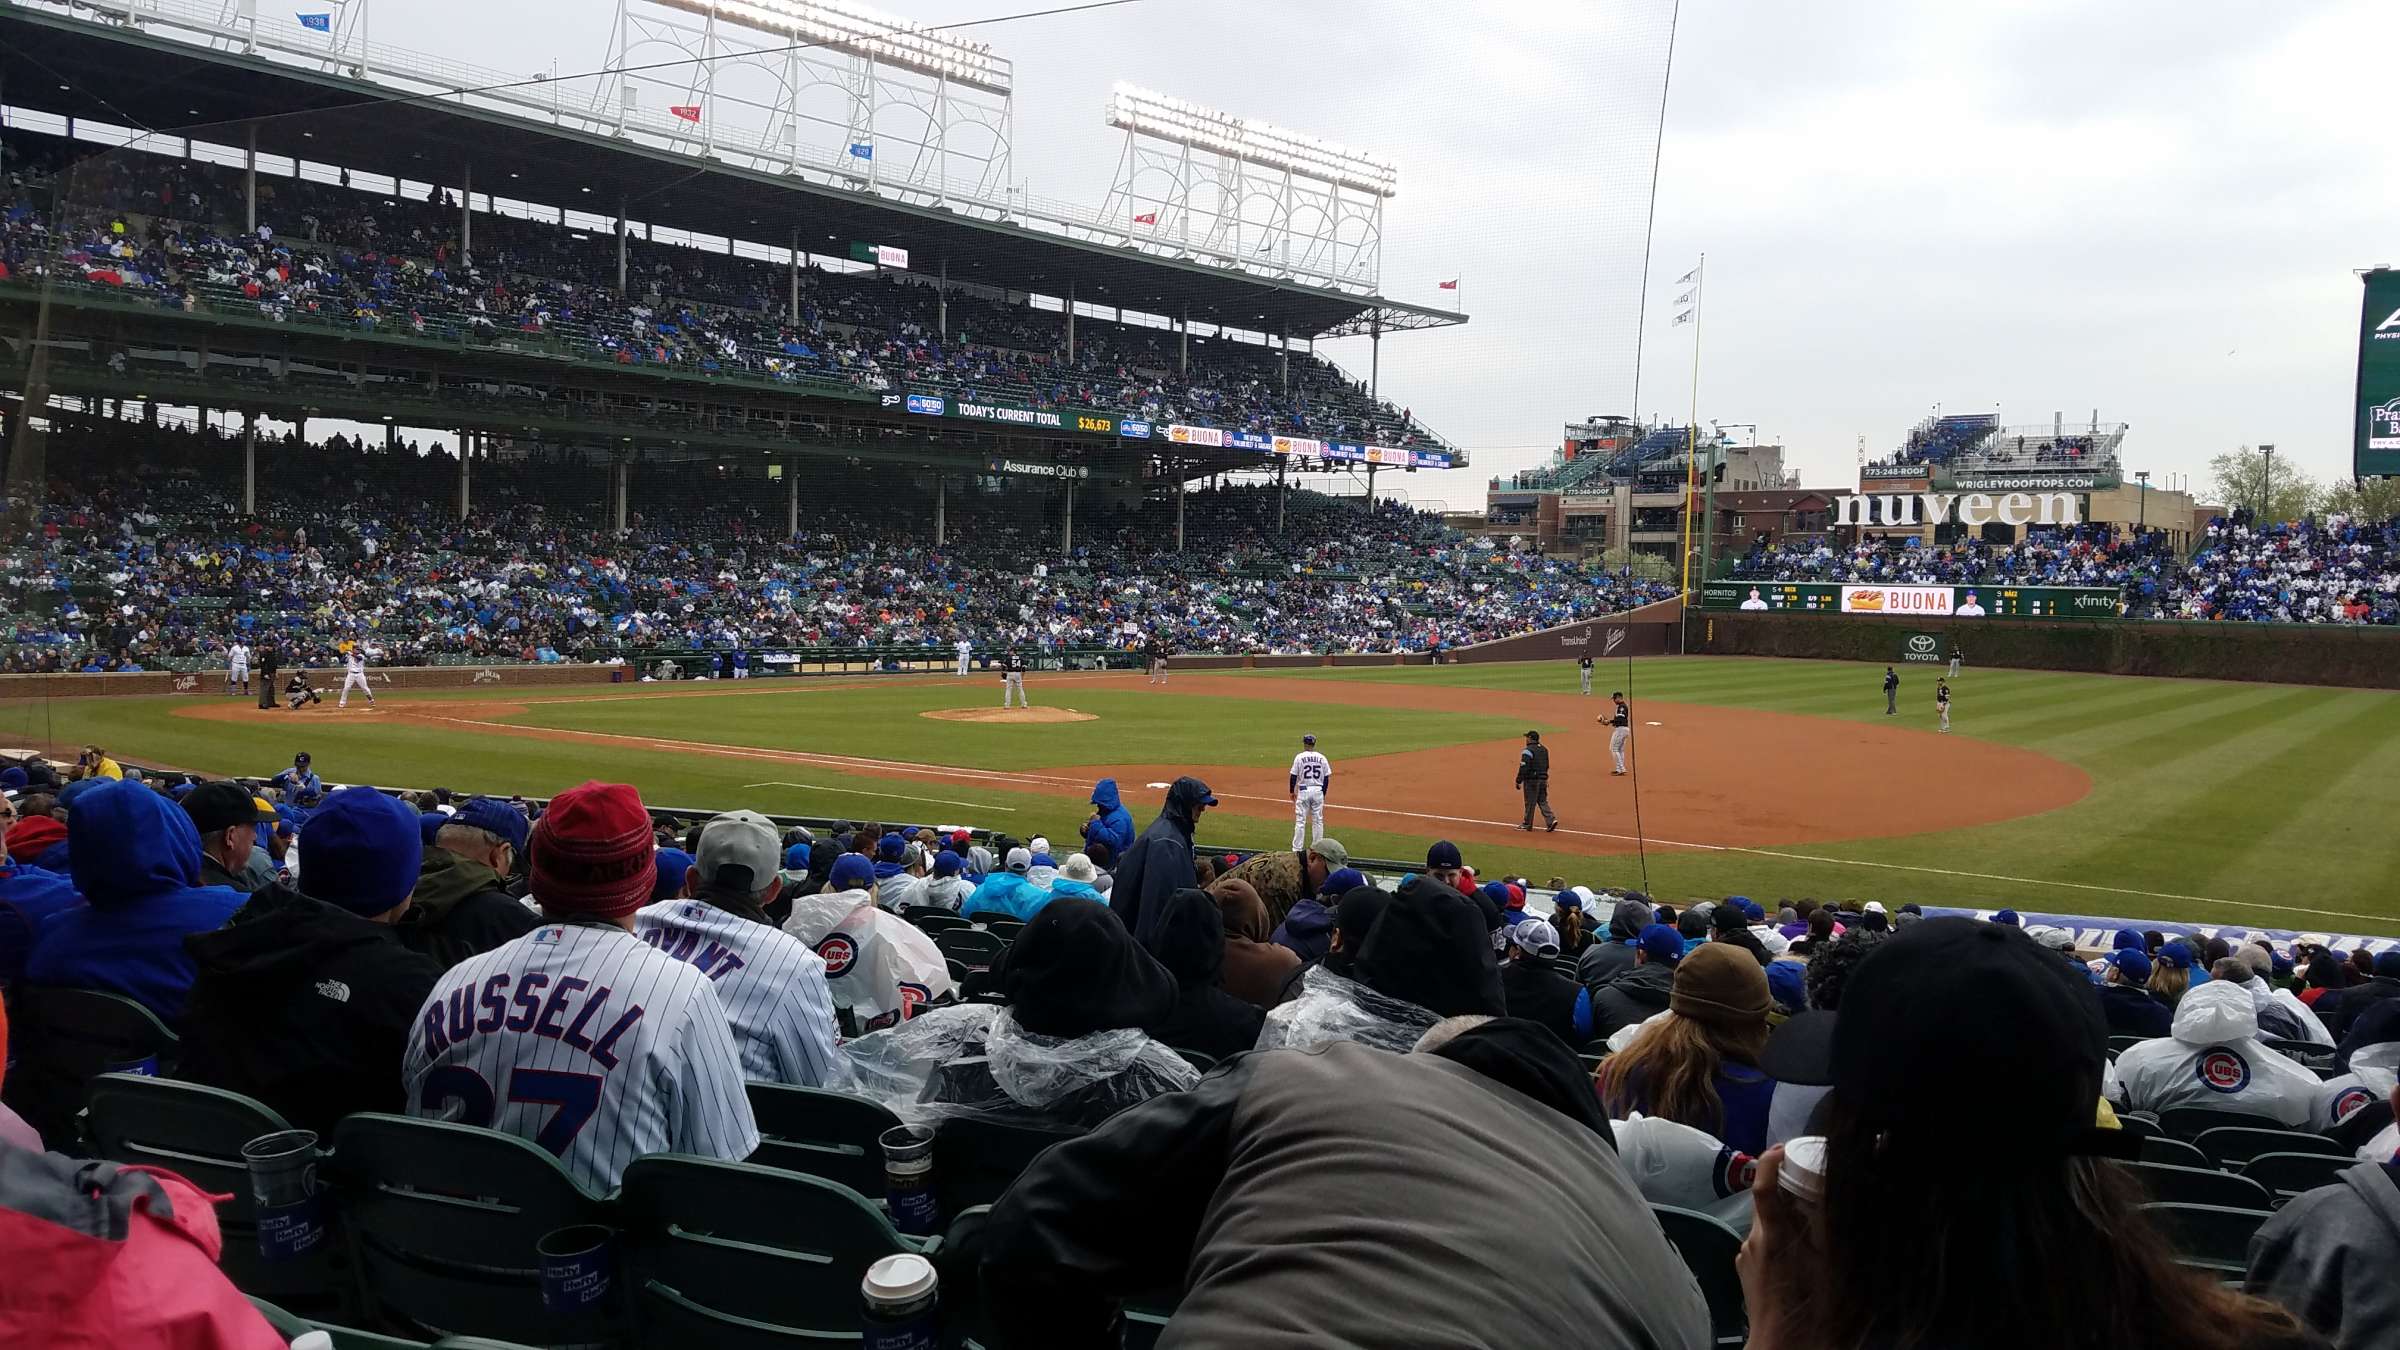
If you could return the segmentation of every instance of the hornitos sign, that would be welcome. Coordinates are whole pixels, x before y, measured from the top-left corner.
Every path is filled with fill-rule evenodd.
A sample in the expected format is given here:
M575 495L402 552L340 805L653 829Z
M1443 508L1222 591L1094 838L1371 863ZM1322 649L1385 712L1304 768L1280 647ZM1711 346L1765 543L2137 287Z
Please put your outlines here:
M2079 496L2071 492L2003 493L1926 491L1913 493L1839 494L1833 497L1832 525L1841 526L1908 527L1952 521L1971 528L1990 523L2010 525L2074 525L2082 522Z

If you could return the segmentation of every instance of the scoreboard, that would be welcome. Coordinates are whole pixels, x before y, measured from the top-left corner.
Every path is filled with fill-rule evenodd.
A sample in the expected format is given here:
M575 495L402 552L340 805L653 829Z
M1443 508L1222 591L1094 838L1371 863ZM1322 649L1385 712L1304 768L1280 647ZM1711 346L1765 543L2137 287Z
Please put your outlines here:
M1812 612L1971 620L1986 617L2036 619L2114 619L2122 614L2121 594L2116 588L2015 586L2009 585L1951 586L1731 580L1706 583L1700 591L1703 611Z

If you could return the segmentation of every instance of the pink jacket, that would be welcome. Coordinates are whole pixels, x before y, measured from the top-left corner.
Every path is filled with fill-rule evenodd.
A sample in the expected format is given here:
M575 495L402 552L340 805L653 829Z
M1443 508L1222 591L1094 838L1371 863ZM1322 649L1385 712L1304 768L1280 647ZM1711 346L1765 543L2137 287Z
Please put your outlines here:
M87 1161L0 1144L0 1271L0 1346L42 1346L49 1350L286 1350L286 1343L216 1267L221 1241L211 1197L174 1172Z

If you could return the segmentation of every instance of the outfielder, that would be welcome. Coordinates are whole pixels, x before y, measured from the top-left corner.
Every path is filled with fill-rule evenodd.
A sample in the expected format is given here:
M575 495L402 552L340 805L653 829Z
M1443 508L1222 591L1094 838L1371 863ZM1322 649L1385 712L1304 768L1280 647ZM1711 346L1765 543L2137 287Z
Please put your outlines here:
M577 1180L601 1194L617 1188L626 1165L642 1154L673 1152L734 1161L747 1157L760 1142L730 1021L706 970L652 947L631 931L656 879L651 819L630 786L587 783L556 797L529 840L531 888L548 921L542 927L452 968L433 989L410 1032L403 1070L409 1113L513 1133L548 1149Z
M1592 692L1593 670L1593 661L1588 652L1579 659L1581 693L1588 697Z
M1951 696L1949 687L1946 679L1937 680L1936 701L1939 718L1939 730L1945 734L1951 729L1950 724Z
M237 692L245 696L249 695L251 651L247 644L238 640L228 649L227 693Z
M346 656L344 681L337 703L337 709L346 707L348 694L354 687L365 696L368 704L372 707L376 701L368 684L364 644L353 642Z
M1951 648L1947 674L1947 678L1954 679L1959 678L1961 665L1963 658L1963 650L1958 644L1953 643Z
M1612 711L1603 719L1611 726L1610 747L1613 763L1612 775L1621 776L1627 774L1626 751L1630 741L1630 708L1622 691L1614 691L1611 696L1613 701Z
M1290 768L1288 790L1293 802L1295 819L1293 851L1298 854L1323 835L1323 817L1325 800L1330 788L1331 770L1329 760L1315 749L1316 739L1312 733L1303 736L1304 749L1295 756Z
M1013 645L1002 656L1002 666L1004 685L1004 710L1012 705L1012 700L1027 708L1032 706L1024 688L1023 676L1026 666L1025 659Z
M956 676L966 677L970 672L971 641L962 635L954 644L956 659Z

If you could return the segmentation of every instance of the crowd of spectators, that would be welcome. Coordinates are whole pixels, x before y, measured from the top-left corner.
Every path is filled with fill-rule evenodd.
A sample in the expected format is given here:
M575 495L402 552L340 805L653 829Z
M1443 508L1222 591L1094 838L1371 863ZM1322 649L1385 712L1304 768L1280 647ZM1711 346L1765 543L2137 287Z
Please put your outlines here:
M261 179L257 227L245 225L239 170L139 154L94 157L62 168L63 141L11 132L11 171L0 202L0 280L54 280L152 297L161 304L485 343L520 343L625 365L661 365L780 381L829 380L868 390L920 389L1025 406L1093 408L1150 421L1401 447L1433 444L1412 419L1312 353L1284 353L1228 337L1193 342L1187 359L1176 332L1080 316L1070 354L1065 316L951 287L946 300L924 277L803 267L794 314L787 268L756 259L631 239L624 294L618 294L615 236L501 214L478 215L470 248L461 241L459 209L446 193L415 200L300 179Z
M2239 513L2211 521L2190 559L2179 558L2162 531L2136 531L2103 524L2032 530L2019 544L2001 545L1972 540L1926 547L1913 540L1866 540L1847 546L1828 541L1788 541L1755 546L1733 564L1732 579L1871 584L2100 587L2120 589L2125 615L2138 618L2400 625L2400 519L2374 524L2338 516L2261 526Z
M2387 1272L2399 1258L2400 953L2119 930L2104 953L2017 917L1924 917L1918 906L1711 898L1673 906L1631 889L1563 887L1538 911L1527 878L1480 878L1447 840L1402 875L1370 881L1331 839L1295 855L1214 858L1196 845L1214 795L1187 776L1134 841L1112 784L1050 840L855 821L813 832L738 810L695 822L657 818L629 785L588 783L544 803L328 785L310 763L240 785L130 769L95 746L69 768L35 760L0 771L11 821L0 876L0 975L18 991L73 986L131 997L183 1033L174 1075L255 1098L297 1126L324 1131L355 1110L447 1117L537 1140L597 1197L649 1151L742 1161L760 1145L745 1080L869 1096L911 1123L999 1122L1059 1141L938 1254L945 1305L972 1300L998 1346L1113 1346L1120 1302L1172 1290L1174 1335L1225 1344L1278 1332L1316 1344L1703 1346L1728 1325L1723 1286L1708 1297L1652 1209L1697 1210L1743 1235L1733 1320L1752 1346L2149 1344L2300 1347L2377 1344L2390 1319ZM2219 1259L2143 1201L2157 1121L2192 1107L2272 1120L2325 1162L2278 1213L2252 1212L2245 1293L2177 1262ZM583 1064L640 1075L582 1130L549 1139L550 1110L497 1108L482 1075ZM48 1113L0 1113L0 1214L43 1206L73 1175L31 1150L78 1145L55 1100L11 1095ZM541 1018L508 1019L508 982L535 972L557 989ZM948 947L988 887L1009 894L1009 918ZM642 1014L576 1014L599 983L640 991ZM161 1291L249 1326L207 1277ZM0 1252L25 1261L55 1239L0 1222ZM0 1291L0 1324L36 1302L16 1280ZM1308 1278L1258 1252L1310 1251ZM1505 1279L1540 1297L1477 1299Z
M445 448L261 439L256 518L239 514L242 449L236 438L105 420L50 436L53 482L35 535L9 549L0 595L9 614L0 668L149 670L219 662L232 644L275 645L285 665L332 661L336 643L364 640L380 664L615 658L649 650L972 645L983 660L1019 644L1037 656L1079 647L1131 651L1154 639L1183 652L1421 651L1527 632L1666 598L1666 587L1494 548L1445 528L1434 515L1385 502L1371 510L1298 491L1248 486L1189 492L1184 502L1185 547L1175 551L1170 498L1113 504L1093 493L1077 501L1072 550L1062 551L1056 498L954 490L944 510L947 543L934 545L932 496L901 470L841 469L804 483L800 533L784 538L786 484L701 462L634 465L628 535L616 537L606 517L604 467L540 449L475 464L474 513L462 523L444 500L456 489L457 459Z

